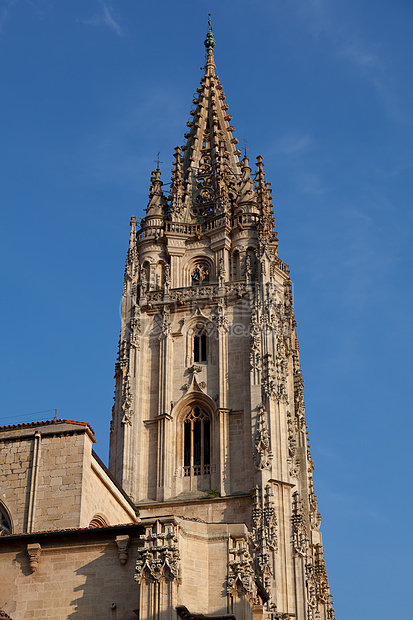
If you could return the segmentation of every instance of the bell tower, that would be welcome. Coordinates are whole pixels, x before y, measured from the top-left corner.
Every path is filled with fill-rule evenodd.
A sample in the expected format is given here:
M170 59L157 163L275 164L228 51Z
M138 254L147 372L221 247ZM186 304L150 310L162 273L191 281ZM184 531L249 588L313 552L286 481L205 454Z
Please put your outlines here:
M169 196L164 190L159 167L152 172L148 204L139 226L132 216L123 292L122 319L110 444L110 470L144 515L187 515L214 523L245 523L249 529L254 572L268 598L269 609L296 610L285 615L309 620L334 618L323 554L318 507L313 484L313 462L310 453L304 411L303 387L288 265L279 258L270 183L265 178L263 157L257 156L254 174L247 156L238 149L232 119L214 61L215 40L209 24L205 71L193 103L184 146L175 148Z

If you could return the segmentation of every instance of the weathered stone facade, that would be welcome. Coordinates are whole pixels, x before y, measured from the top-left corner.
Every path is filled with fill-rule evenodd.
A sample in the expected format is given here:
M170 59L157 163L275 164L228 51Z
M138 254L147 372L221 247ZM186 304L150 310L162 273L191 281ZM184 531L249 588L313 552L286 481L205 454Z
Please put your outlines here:
M194 100L184 148L176 147L169 196L164 193L159 168L152 173L148 206L139 228L133 216L124 280L121 333L116 371L116 391L111 424L109 473L92 452L93 434L87 424L61 421L41 426L29 425L0 432L4 523L0 551L6 593L0 605L15 618L120 618L200 620L206 618L328 620L335 618L327 579L304 408L303 386L288 266L279 258L270 185L265 178L262 156L257 157L255 176L238 148L223 89L215 70L212 29L206 38L207 56L204 75ZM57 582L63 583L61 596L49 597ZM140 524L119 526L135 521L135 507L140 512ZM52 532L64 528L76 528L70 532Z

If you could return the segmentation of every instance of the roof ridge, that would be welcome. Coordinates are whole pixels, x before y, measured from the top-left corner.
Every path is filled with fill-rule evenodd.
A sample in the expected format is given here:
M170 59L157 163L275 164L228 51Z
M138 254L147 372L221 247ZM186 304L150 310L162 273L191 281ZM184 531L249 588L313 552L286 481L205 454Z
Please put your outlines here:
M27 427L42 426L56 424L63 424L63 423L79 425L80 426L87 426L95 437L95 432L89 423L81 421L71 420L60 418L59 419L47 420L44 421L30 422L0 426L0 431L8 429L21 429Z

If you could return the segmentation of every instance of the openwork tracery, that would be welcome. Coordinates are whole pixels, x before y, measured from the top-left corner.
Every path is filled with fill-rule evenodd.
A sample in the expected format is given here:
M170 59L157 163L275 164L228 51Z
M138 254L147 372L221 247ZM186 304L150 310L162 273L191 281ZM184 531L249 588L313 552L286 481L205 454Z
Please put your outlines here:
M0 536L3 536L8 535L12 533L11 520L5 508L0 503Z
M187 413L184 420L184 476L200 476L210 474L211 462L211 420L209 414L200 405L194 405Z

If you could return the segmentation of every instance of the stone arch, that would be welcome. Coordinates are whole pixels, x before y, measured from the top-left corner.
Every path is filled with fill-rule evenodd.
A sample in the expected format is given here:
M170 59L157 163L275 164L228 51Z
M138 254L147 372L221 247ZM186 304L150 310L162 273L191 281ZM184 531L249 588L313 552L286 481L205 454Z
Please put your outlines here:
M186 367L188 367L195 363L202 361L210 361L212 349L212 342L215 336L215 325L211 320L201 314L198 314L190 319L186 324L183 331L185 338L185 351ZM195 359L194 344L194 337L205 335L206 339L206 348L207 360Z
M174 413L176 438L176 470L183 483L182 486L184 491L199 490L207 490L211 488L211 483L213 467L217 457L217 448L214 441L216 418L216 406L213 400L206 394L200 391L196 390L186 396L176 405Z
M109 522L106 517L101 514L97 513L93 517L90 522L88 527L93 528L107 527L110 525Z
M204 255L192 257L183 267L184 281L184 285L189 286L194 285L207 284L214 280L214 268L212 259Z
M3 501L0 501L0 536L9 535L13 533L13 525L10 511L8 509Z

